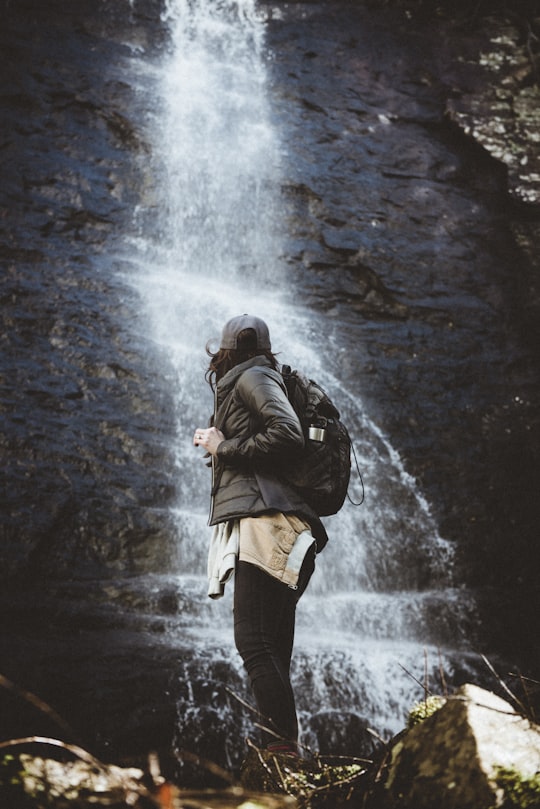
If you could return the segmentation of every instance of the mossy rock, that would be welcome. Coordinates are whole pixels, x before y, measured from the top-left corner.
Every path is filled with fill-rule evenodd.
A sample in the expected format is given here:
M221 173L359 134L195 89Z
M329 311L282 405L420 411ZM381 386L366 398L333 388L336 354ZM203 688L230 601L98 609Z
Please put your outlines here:
M416 703L409 711L407 720L406 729L408 730L432 715L442 707L446 702L446 698L436 695L432 695L421 701Z
M497 772L496 781L497 785L504 790L504 801L502 805L503 809L537 809L540 805L540 773L537 773L532 776L524 776L515 770L501 767Z

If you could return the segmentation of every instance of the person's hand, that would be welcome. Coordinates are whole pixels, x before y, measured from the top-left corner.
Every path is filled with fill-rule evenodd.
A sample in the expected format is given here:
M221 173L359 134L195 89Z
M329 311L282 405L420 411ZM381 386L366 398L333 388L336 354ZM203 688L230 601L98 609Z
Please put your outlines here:
M203 447L206 451L212 455L216 455L218 447L225 438L222 432L214 427L208 428L197 428L194 435L193 442L194 445Z

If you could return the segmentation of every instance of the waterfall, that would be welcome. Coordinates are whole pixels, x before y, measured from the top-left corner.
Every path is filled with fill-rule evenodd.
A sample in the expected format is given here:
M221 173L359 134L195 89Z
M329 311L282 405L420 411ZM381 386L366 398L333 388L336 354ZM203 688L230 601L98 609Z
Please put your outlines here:
M218 337L227 318L246 311L261 316L269 323L273 347L282 360L318 379L338 403L352 436L365 484L365 504L357 508L348 503L338 515L325 520L331 541L318 560L317 571L298 609L298 627L292 671L304 741L318 748L317 717L358 716L383 735L401 730L405 710L424 694L417 681L442 666L449 680L466 665L468 640L475 604L453 581L453 547L440 536L426 500L405 469L397 452L366 412L358 391L346 388L339 380L339 364L345 353L338 324L301 306L302 295L287 278L283 244L287 225L280 195L286 152L283 135L272 120L272 92L266 71L265 21L254 0L167 0L164 21L170 34L170 46L161 64L151 68L156 97L147 124L153 151L153 190L147 205L156 213L150 220L141 215L141 231L134 247L140 269L135 281L146 306L150 333L168 355L169 383L176 395L178 434L176 447L180 492L175 511L179 540L177 567L173 574L184 609L168 625L172 637L196 650L194 660L186 659L179 675L185 685L178 707L182 735L201 740L209 714L222 726L237 727L239 744L250 721L229 696L225 686L245 694L240 663L233 647L230 591L220 603L208 601L205 580L210 472L191 442L194 427L206 423L213 401L204 379L206 341ZM361 487L353 470L351 496L357 498ZM431 679L429 685L436 690L441 684Z

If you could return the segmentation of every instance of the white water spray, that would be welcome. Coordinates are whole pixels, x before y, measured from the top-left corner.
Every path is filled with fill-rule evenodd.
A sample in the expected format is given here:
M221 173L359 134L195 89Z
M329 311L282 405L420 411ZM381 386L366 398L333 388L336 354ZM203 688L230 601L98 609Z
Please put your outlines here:
M299 708L307 727L311 713L344 709L365 716L380 731L397 730L418 687L404 672L402 666L422 677L425 647L456 646L463 641L471 609L453 588L451 546L440 537L427 504L387 439L368 417L356 392L346 390L333 373L332 358L339 349L339 335L333 324L297 305L298 291L289 287L281 256L287 224L281 216L282 136L274 127L265 62L264 23L253 0L168 0L164 20L170 31L171 47L157 78L158 112L148 132L155 153L155 204L160 210L158 230L142 234L138 247L151 271L137 279L155 339L166 349L174 376L178 421L177 455L181 488L176 514L181 540L178 556L179 587L205 602L180 630L190 634L206 656L235 656L231 636L230 595L220 604L208 604L205 593L209 477L207 468L190 443L194 426L205 423L213 402L203 377L206 361L204 347L208 338L218 338L224 321L244 311L262 316L269 324L273 345L282 360L318 379L335 399L352 434L367 491L362 508L346 505L340 514L326 521L330 539L310 587L300 604L294 675L298 688ZM318 676L318 686L307 695L305 671ZM352 499L360 493L353 472ZM439 666L439 654L433 651L432 665Z

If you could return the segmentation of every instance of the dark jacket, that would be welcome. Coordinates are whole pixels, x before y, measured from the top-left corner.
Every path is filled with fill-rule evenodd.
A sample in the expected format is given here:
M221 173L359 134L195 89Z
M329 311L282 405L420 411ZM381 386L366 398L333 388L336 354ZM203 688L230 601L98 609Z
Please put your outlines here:
M310 525L319 551L326 544L327 535L318 516L283 478L288 462L304 446L304 437L298 417L289 402L281 374L273 370L268 359L262 354L231 369L217 384L214 418L214 425L223 432L225 439L219 446L214 462L210 525L228 520L276 511L304 518Z

